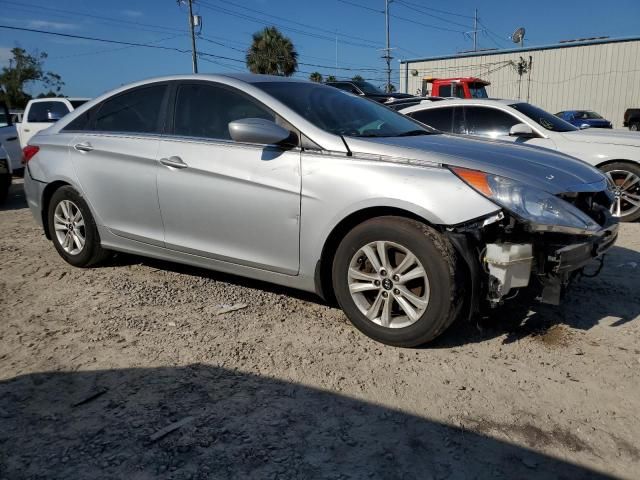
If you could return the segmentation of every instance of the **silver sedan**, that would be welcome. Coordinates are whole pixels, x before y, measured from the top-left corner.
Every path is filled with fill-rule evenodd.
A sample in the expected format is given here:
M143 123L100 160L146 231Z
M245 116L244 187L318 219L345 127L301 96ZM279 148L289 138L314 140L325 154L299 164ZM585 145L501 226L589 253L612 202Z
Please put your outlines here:
M535 148L447 136L434 131L379 104L327 86L297 80L247 75L196 75L156 78L120 88L89 102L33 138L23 153L26 164L25 187L33 215L64 260L81 268L104 262L111 251L127 252L236 274L313 292L331 302L336 300L356 327L376 340L397 346L414 346L434 339L456 319L502 303L521 288L536 289L543 300L554 304L575 272L608 249L616 239L617 225L608 212L613 197L604 175L572 157Z

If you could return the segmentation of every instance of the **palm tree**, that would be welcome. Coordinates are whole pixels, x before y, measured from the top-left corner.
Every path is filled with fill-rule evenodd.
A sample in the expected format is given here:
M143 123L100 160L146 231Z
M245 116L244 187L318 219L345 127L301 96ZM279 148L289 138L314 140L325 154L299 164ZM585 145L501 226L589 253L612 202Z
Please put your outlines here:
M326 82L333 82L337 81L337 79L334 75L330 75L326 77Z
M296 72L298 66L297 61L297 53L290 39L282 34L276 27L267 27L262 30L253 34L253 41L246 56L246 63L247 67L252 73L291 76Z
M360 82L364 81L364 79L361 75L357 74L356 75L352 77L352 81L356 81Z
M322 74L316 71L310 74L309 79L310 80L313 82L322 83L323 79L323 78Z

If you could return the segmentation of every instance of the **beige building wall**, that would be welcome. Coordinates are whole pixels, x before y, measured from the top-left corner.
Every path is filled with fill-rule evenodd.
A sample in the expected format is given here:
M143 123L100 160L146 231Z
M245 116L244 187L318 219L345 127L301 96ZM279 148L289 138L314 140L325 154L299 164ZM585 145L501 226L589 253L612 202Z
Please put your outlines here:
M624 110L631 107L640 108L640 38L621 41L607 40L584 44L568 44L543 48L527 48L468 56L459 56L429 60L411 60L401 63L400 74L400 91L415 94L420 91L423 77L459 77L474 76L490 81L491 85L487 89L490 97L525 100L553 113L570 109L589 109L594 110L613 122L615 128L622 127ZM531 59L531 70L520 77L517 72L517 64L522 58L527 62Z

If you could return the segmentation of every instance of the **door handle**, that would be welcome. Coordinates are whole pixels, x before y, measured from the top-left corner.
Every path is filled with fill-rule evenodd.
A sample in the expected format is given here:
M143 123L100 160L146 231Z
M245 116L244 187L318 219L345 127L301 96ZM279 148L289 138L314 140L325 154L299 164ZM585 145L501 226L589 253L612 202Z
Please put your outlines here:
M171 167L180 169L188 167L188 166L180 157L176 156L171 156L168 158L162 158L158 161L162 164L168 167Z
M7 142L12 141L14 141L18 139L18 137L8 137L10 138L6 138L6 140Z
M79 143L74 145L74 149L78 151L85 152L89 152L93 150L93 148L91 144L87 142L85 143Z

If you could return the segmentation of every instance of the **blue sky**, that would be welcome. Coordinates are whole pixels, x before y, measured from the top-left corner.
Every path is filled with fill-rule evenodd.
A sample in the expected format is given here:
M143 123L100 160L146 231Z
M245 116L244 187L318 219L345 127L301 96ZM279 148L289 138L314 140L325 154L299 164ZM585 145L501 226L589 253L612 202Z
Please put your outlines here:
M200 72L218 72L244 70L243 55L251 40L251 34L267 25L275 24L291 38L299 54L301 76L307 77L311 70L346 78L358 73L378 85L383 85L384 63L380 57L385 38L383 9L385 0L326 0L322 1L290 0L196 0L196 10L203 18L202 38L198 42L198 51L227 58L208 57L200 62ZM510 47L509 34L519 25L527 28L526 45L541 45L574 38L607 35L614 37L640 35L640 1L626 0L605 2L592 0L570 1L468 1L440 2L420 0L395 0L391 5L391 43L394 58L392 80L397 83L399 59L448 54L472 49L472 41L463 33L472 29L474 8L478 7L481 24L478 39L480 48ZM179 7L174 0L55 0L0 0L3 15L0 24L78 35L157 45L186 50L190 49L185 7ZM191 58L189 53L108 44L78 39L0 29L0 66L7 64L8 52L13 46L48 52L46 68L62 75L65 84L64 93L71 96L94 96L122 84L158 75L191 72ZM41 89L35 84L30 91L37 94ZM336 34L338 39L336 71Z

